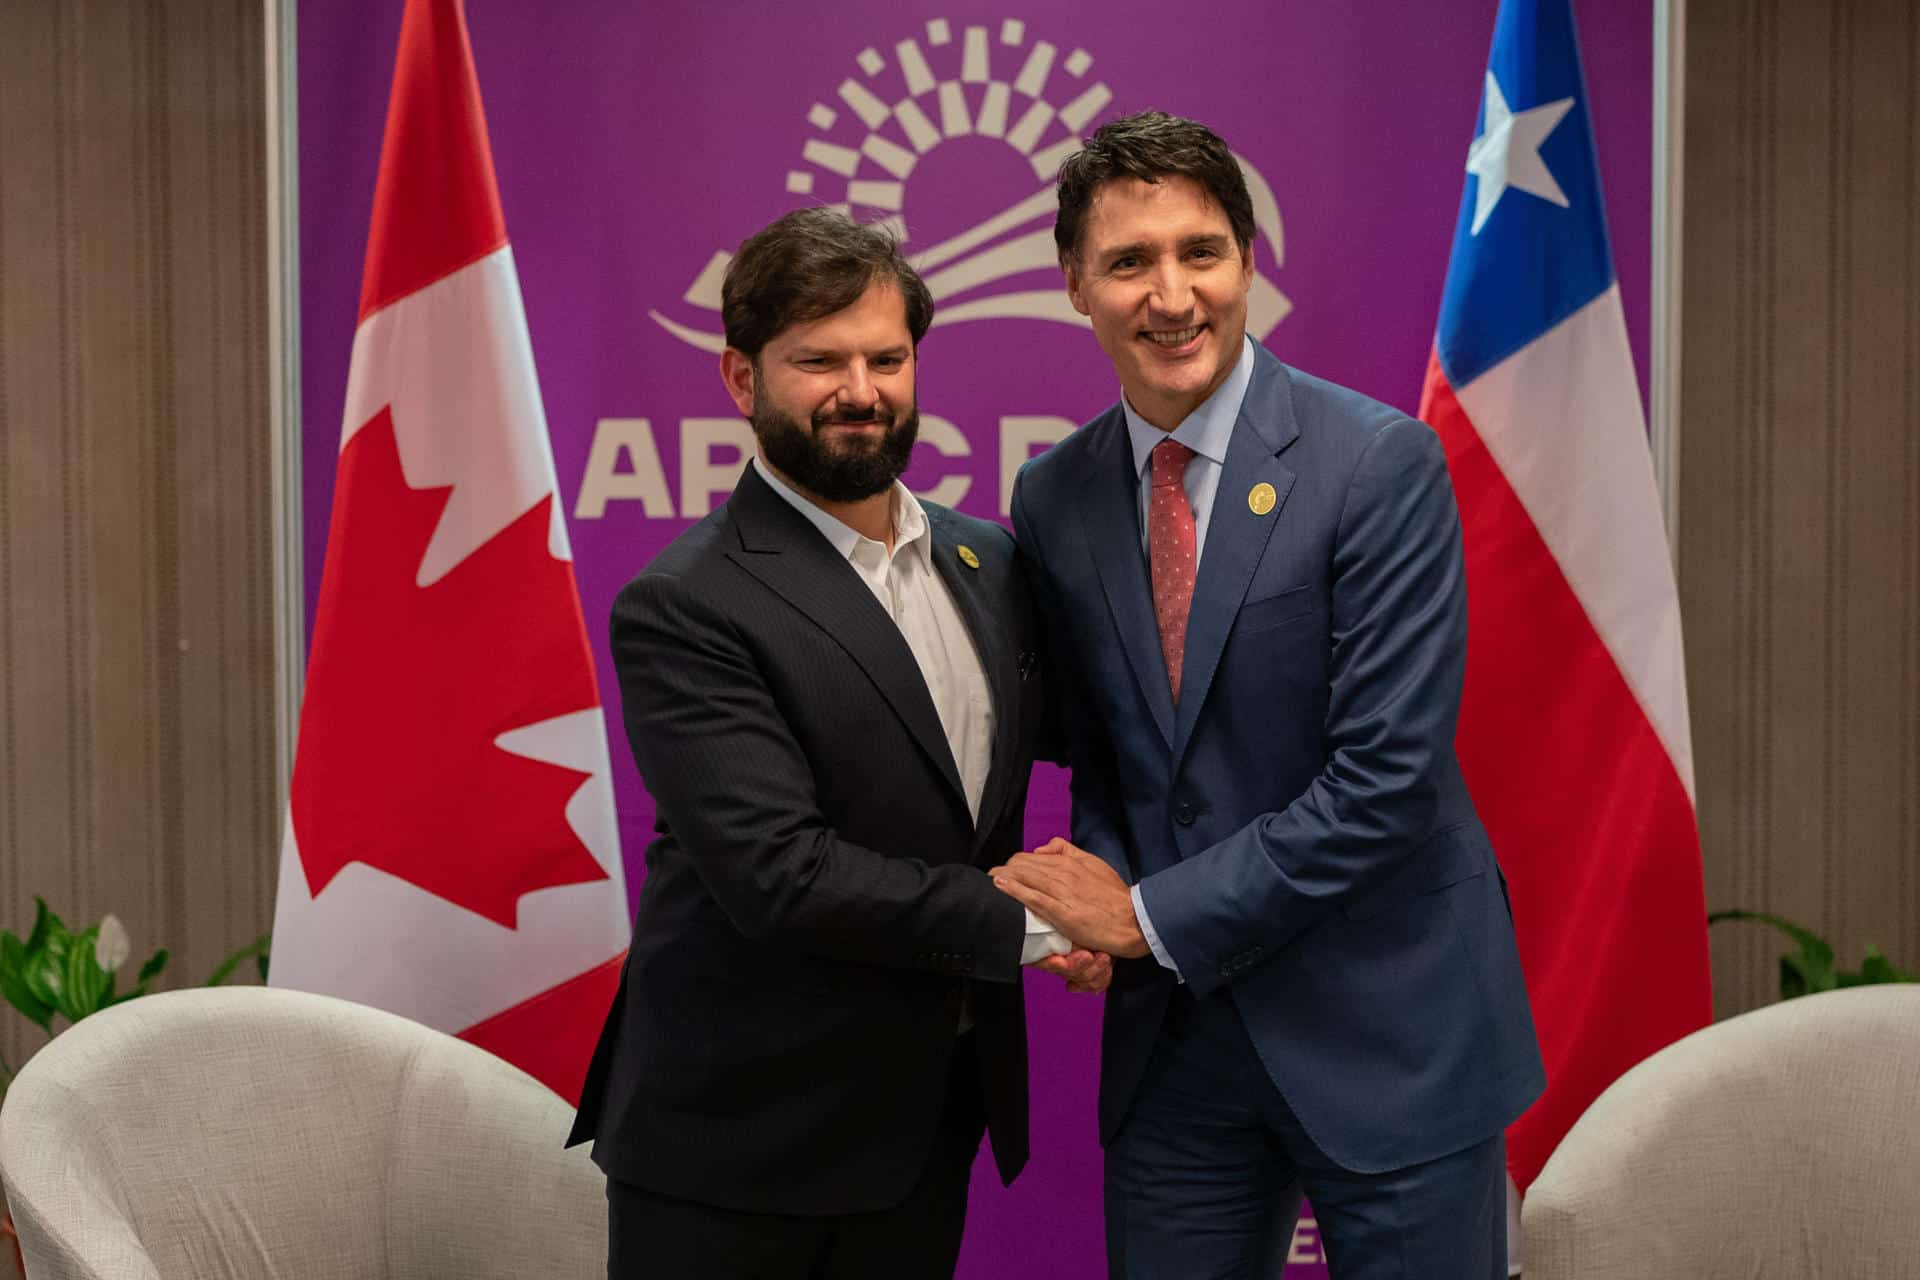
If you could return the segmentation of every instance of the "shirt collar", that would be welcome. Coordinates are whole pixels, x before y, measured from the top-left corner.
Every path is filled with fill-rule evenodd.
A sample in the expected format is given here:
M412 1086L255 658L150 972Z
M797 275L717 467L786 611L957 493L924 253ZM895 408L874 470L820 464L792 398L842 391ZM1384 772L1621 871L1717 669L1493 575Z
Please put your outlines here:
M884 544L875 542L829 514L790 486L756 453L750 463L772 489L812 524L843 558L851 560L863 543L881 547L884 554ZM892 486L892 509L896 554L903 548L915 548L925 563L931 564L930 524L918 499L897 479Z
M1243 347L1240 357L1226 380L1170 432L1164 432L1140 417L1122 394L1121 404L1133 452L1137 475L1143 475L1148 467L1152 448L1170 436L1202 456L1219 465L1224 465L1230 437L1251 380L1254 363L1253 342L1250 336L1243 336Z

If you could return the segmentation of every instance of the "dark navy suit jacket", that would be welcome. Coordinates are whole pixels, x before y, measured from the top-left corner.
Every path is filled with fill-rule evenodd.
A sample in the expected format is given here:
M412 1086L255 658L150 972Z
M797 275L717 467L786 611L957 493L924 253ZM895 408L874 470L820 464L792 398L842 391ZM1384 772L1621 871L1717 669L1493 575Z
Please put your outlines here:
M1228 989L1268 1072L1314 1141L1343 1168L1372 1173L1423 1162L1493 1136L1524 1109L1544 1087L1503 881L1452 750L1465 659L1467 611L1458 516L1441 445L1431 429L1386 406L1288 367L1257 346L1255 369L1229 444L1191 604L1179 706L1172 702L1150 598L1131 445L1117 405L1026 466L1017 481L1011 515L1042 614L1073 794L1072 839L1137 883L1153 927L1196 997ZM1120 964L1106 1006L1099 1119L1104 1142L1118 1131L1160 1028L1175 975L1150 958ZM1265 482L1277 501L1263 515L1248 498Z

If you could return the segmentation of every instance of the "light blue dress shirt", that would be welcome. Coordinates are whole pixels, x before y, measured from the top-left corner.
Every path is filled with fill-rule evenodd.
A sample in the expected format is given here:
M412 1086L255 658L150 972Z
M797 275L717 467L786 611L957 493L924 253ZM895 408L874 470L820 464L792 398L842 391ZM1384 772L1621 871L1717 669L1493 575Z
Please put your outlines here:
M1148 510L1150 499L1150 457L1152 449L1169 436L1195 451L1183 474L1184 486L1195 521L1196 544L1195 561L1196 574L1203 555L1212 511L1230 439L1252 377L1255 356L1251 337L1243 337L1243 353L1221 386L1168 433L1143 420L1122 395L1121 406L1129 434L1136 469L1142 554L1146 555ZM1161 965L1179 974L1179 970L1155 932L1137 884L1130 891L1136 917L1152 953Z

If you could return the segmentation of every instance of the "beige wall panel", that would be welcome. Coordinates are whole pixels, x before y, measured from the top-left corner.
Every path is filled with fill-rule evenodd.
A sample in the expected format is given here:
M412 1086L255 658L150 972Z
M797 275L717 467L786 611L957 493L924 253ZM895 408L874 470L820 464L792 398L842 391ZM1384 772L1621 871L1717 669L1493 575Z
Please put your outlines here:
M65 213L60 81L42 71L55 61L55 24L47 14L41 22L9 18L9 38L0 42L0 221L0 341L5 344L0 400L0 427L4 427L6 514L6 597L0 620L7 637L7 776L4 796L6 855L0 862L0 884L19 894L30 883L69 895L73 889L70 849L78 823L79 798L69 725L77 686L68 639L74 627L66 591L72 530L66 497L75 460L69 416L69 323L64 301L68 262L61 250Z
M1765 123L1761 160L1772 172L1773 206L1769 238L1758 248L1768 307L1775 320L1767 323L1762 384L1766 399L1757 446L1765 454L1765 507L1754 533L1763 545L1761 623L1770 636L1756 704L1768 717L1763 775L1769 830L1768 889L1782 900L1825 909L1826 858L1806 853L1826 850L1831 817L1829 757L1831 562L1830 490L1833 471L1832 371L1834 304L1829 278L1834 194L1831 169L1833 66L1830 20L1823 5L1775 4L1768 25L1761 90Z
M1686 637L1699 812L1709 908L1768 901L1766 793L1760 782L1764 751L1758 687L1765 655L1760 566L1766 497L1762 378L1765 361L1762 327L1750 321L1763 307L1757 247L1766 240L1768 170L1757 162L1761 129L1758 57L1725 55L1737 35L1750 40L1751 7L1721 2L1689 7L1684 281L1679 580ZM1749 932L1721 928L1711 935L1717 1010L1724 1011L1730 996L1748 1000L1731 976L1754 971L1763 940Z
M266 372L262 16L257 3L21 0L0 10L0 584L0 924L23 929L39 892L76 924L112 910L126 922L139 957L159 945L173 949L172 984L202 980L222 956L269 925L275 860ZM0 1012L0 1047L15 1066L38 1038Z
M203 977L224 953L270 924L277 826L269 795L273 743L268 451L264 352L265 314L264 136L259 81L262 34L258 5L229 3L188 8L169 35L167 81L173 119L165 137L176 182L205 185L209 196L176 219L168 245L176 280L193 286L176 290L167 329L174 348L178 413L206 428L180 434L178 533L181 559L180 750L184 771L196 781L183 792L185 828L202 833L203 849L189 852L176 866L180 935L193 960L192 975ZM196 573L192 567L218 563L233 567L218 575ZM253 81L235 74L251 67Z
M1908 25L1905 122L1907 135L1905 192L1902 203L1907 231L1902 288L1907 304L1905 319L1906 353L1903 362L1905 509L1910 517L1902 529L1905 561L1900 591L1905 603L1901 632L1905 640L1902 652L1900 688L1903 709L1920 712L1920 15L1909 9ZM1903 714L1899 754L1906 764L1901 823L1902 850L1899 894L1903 912L1903 937L1910 942L1920 937L1920 714ZM1920 969L1920 956L1904 953L1910 968Z
M68 236L79 400L71 422L81 460L67 497L76 512L75 575L65 587L86 612L70 641L82 658L86 691L85 718L76 724L85 771L85 823L72 845L80 898L68 911L95 902L120 914L133 936L147 941L164 934L171 920L155 891L178 841L169 841L169 812L177 803L177 787L170 787L166 688L172 665L161 651L171 556L160 532L167 478L160 465L171 435L153 395L152 295L165 284L150 271L151 162L140 122L152 109L142 5L124 1L71 6L64 21L75 128L68 133L72 219Z
M1914 227L1916 13L1900 0L1848 0L1806 5L1779 0L1696 0L1688 6L1680 575L1700 784L1699 803L1710 905L1775 910L1828 935L1850 966L1873 941L1911 968L1920 968L1920 907L1916 907L1916 685L1915 544L1920 541L1920 423L1913 386L1920 345L1914 298L1920 284ZM1753 927L1720 926L1713 937L1717 1013L1726 1015L1774 998L1779 940Z
M1837 368L1835 525L1841 550L1835 565L1833 740L1835 789L1830 901L1837 905L1841 936L1890 948L1916 935L1910 836L1916 817L1912 805L1914 690L1903 683L1917 640L1909 618L1915 587L1906 550L1920 537L1910 496L1909 446L1917 425L1908 408L1916 351L1909 316L1916 278L1908 252L1915 213L1912 155L1914 66L1911 44L1897 37L1909 24L1905 0L1867 0L1846 9L1842 71L1852 107L1836 148L1839 204L1833 278L1847 282L1836 329ZM1906 959L1920 970L1920 954L1907 948Z
M73 727L83 717L85 681L74 656L82 604L67 592L80 536L70 498L81 450L74 430L74 327L67 300L71 262L66 246L70 194L66 170L68 124L58 23L51 10L9 14L7 39L0 41L0 326L0 429L4 430L6 512L4 600L0 600L0 628L5 631L6 777L0 807L5 812L0 877L7 923L18 930L29 920L33 893L71 902L79 891L74 846L85 826L83 761ZM0 1022L0 1046L14 1065L33 1038L9 1011Z

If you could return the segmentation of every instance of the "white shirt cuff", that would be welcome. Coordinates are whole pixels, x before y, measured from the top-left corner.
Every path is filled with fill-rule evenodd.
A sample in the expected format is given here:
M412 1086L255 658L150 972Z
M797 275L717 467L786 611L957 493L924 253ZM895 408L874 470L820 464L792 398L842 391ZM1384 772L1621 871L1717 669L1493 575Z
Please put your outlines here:
M1030 965L1049 956L1066 954L1072 950L1071 942L1049 923L1037 915L1029 908L1025 910L1025 935L1021 958L1021 965Z
M1177 980L1184 982L1177 965L1163 945L1154 928L1146 908L1139 884L1135 884L1131 889L1131 897L1137 921L1144 937L1153 955L1159 964L1175 973Z

